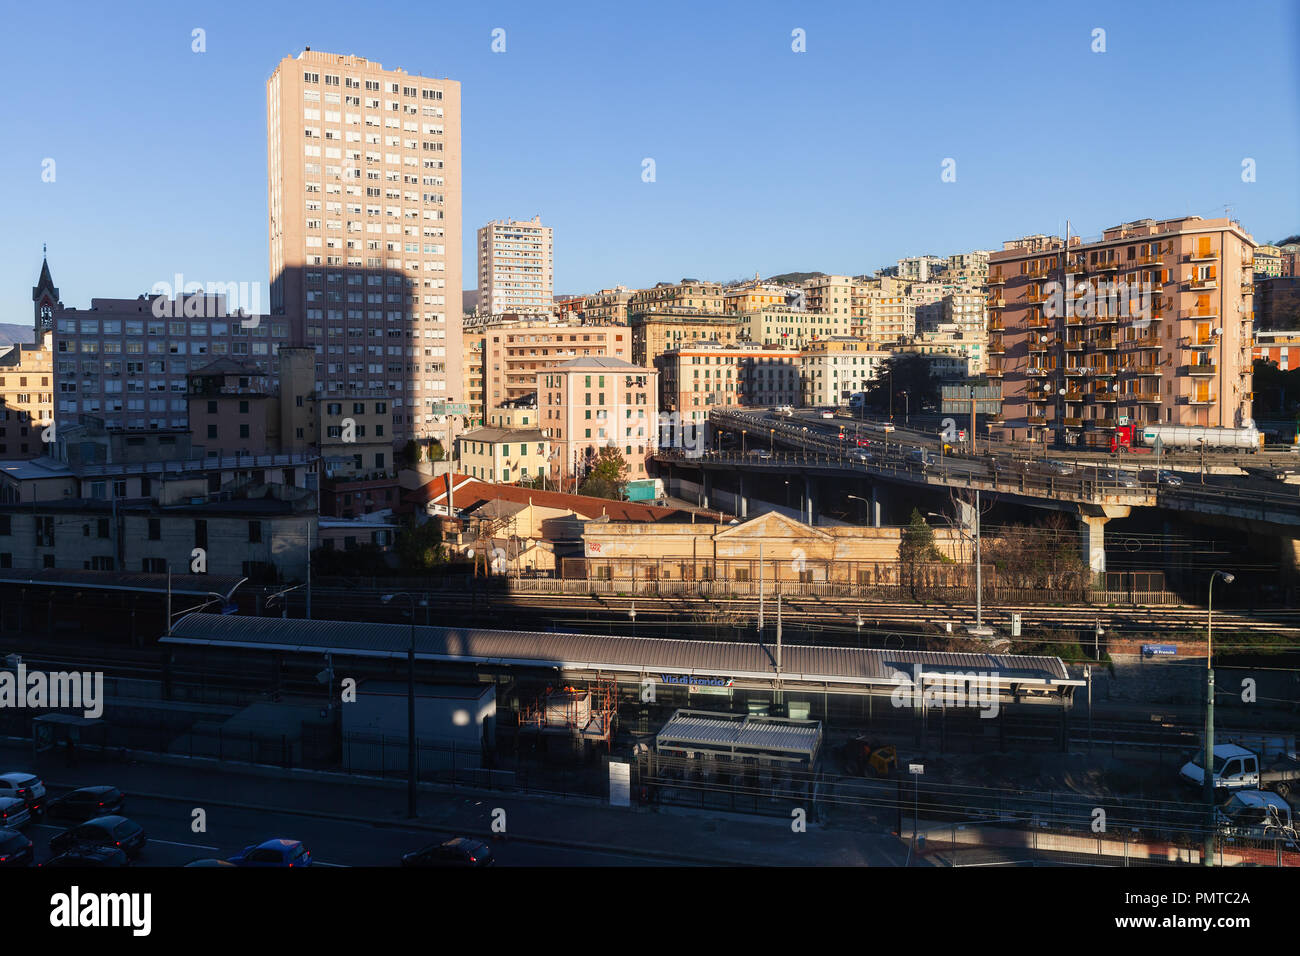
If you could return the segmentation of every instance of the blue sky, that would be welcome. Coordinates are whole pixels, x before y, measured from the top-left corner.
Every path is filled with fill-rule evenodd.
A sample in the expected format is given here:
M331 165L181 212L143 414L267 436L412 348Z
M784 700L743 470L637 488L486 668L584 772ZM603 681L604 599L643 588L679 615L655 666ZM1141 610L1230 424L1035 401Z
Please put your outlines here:
M0 95L7 144L0 154L4 230L0 230L0 322L28 323L43 241L65 304L86 306L91 296L134 296L178 272L198 281L267 281L265 82L278 60L309 45L463 83L464 233L472 253L475 227L492 218L540 216L555 229L557 293L694 277L723 280L793 270L863 274L905 255L994 248L1007 237L1062 230L1066 217L1083 236L1134 218L1232 212L1262 242L1300 231L1300 2L1042 4L755 3L413 3L27 4L8 7ZM206 30L207 53L190 52L193 28ZM491 52L491 30L506 30L506 53ZM957 182L941 182L943 159L956 159ZM1093 29L1106 30L1106 53L1091 52ZM793 29L805 30L807 53L791 52ZM656 160L656 182L640 179L645 157ZM56 182L40 180L46 157L56 160ZM1246 157L1256 160L1256 182L1240 179Z

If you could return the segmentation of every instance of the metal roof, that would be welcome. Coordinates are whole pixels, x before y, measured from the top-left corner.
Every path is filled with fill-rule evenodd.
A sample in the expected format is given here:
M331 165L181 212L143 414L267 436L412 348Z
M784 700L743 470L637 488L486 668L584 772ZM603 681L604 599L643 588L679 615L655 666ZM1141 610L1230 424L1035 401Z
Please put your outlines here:
M704 675L769 680L776 675L773 647L749 643L641 638L569 633L415 626L416 657L432 660L552 667L575 671L608 671L638 674ZM1047 685L1074 684L1059 658L975 653L956 653L787 645L782 649L782 680L835 684L895 684L896 673L912 675L916 664L927 672L976 671L998 676L999 682ZM162 643L376 657L405 657L412 639L411 625L215 615L197 612L180 619Z
M782 751L812 757L819 747L821 736L820 722L738 715L730 715L678 710L656 735L656 745L690 746L707 749Z
M0 584L104 590L133 591L164 594L168 591L168 575L164 573L102 571L75 569L43 569L23 570L7 569L0 572ZM207 595L215 592L227 598L247 579L239 576L174 574L170 576L172 595Z

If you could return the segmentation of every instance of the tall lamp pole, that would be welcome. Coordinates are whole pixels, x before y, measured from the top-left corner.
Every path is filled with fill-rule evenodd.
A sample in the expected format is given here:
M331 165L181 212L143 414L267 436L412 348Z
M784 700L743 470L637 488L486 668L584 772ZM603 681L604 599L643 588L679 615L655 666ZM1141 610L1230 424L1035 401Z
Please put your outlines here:
M1216 578L1222 578L1227 585L1235 581L1235 575L1216 569L1211 576L1208 589L1207 610L1207 645L1205 745L1204 757L1203 790L1208 817L1202 857L1202 866L1212 867L1215 838L1216 817L1214 774L1214 673L1212 667L1212 607L1213 585Z
M387 604L397 597L406 597L409 603L411 621L408 654L408 818L417 817L417 764L415 702L415 601L413 596L406 592L398 592L381 596L381 603Z

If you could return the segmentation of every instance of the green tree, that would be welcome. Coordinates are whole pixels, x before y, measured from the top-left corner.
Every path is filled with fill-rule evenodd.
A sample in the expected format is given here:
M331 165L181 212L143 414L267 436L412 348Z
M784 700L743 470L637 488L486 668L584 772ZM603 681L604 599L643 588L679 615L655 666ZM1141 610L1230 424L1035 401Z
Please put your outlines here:
M442 536L438 526L433 520L421 524L413 523L409 524L398 533L394 543L394 548L399 560L401 569L407 571L428 570L446 561L446 556L442 544Z
M402 458L405 464L409 466L413 466L421 460L422 453L420 444L412 440L408 440L403 448L402 454Z
M868 405L875 409L886 410L890 407L890 394L892 388L895 414L902 413L906 407L913 413L919 412L925 404L937 404L939 397L939 384L933 374L930 360L927 356L917 353L895 353L878 366L875 378L868 382L866 388L866 400Z
M618 500L622 498L629 471L629 467L616 447L606 447L600 449L599 453L591 463L589 471L578 489L579 494Z
M907 525L901 533L899 548L900 581L915 597L924 578L924 566L928 563L940 560L941 556L936 546L933 532L918 509L914 507Z
M429 444L427 450L427 457L430 462L442 461L445 456L444 448L440 442L434 441Z

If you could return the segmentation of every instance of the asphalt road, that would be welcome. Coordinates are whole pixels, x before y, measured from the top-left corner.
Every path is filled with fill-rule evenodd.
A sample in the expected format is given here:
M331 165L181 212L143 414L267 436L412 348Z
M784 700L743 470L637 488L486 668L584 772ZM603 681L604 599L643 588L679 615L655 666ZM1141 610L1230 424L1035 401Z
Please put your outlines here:
M144 827L149 842L133 865L151 867L175 867L203 858L229 858L247 846L273 838L300 839L312 850L314 866L340 867L363 866L399 866L402 853L445 839L437 834L396 825L378 825L367 822L348 823L288 812L264 812L217 806L206 809L206 832L192 831L192 805L178 801L128 796L123 815ZM630 853L541 845L516 840L494 842L492 850L498 866L664 866L664 861ZM22 830L33 842L38 864L50 858L49 840L66 828L60 823L33 822ZM423 801L433 802L437 797L422 795ZM484 806L483 816L486 822L489 810ZM461 801L460 797L446 796L448 800Z

